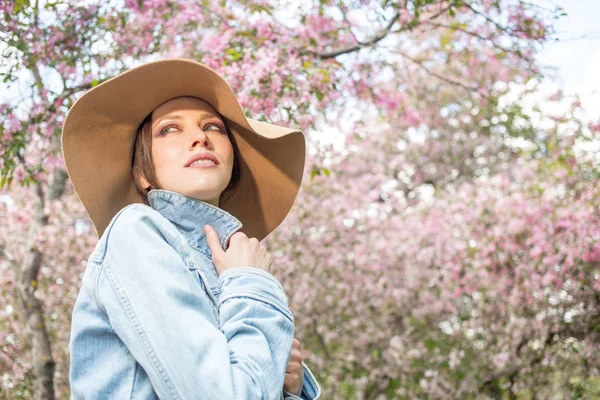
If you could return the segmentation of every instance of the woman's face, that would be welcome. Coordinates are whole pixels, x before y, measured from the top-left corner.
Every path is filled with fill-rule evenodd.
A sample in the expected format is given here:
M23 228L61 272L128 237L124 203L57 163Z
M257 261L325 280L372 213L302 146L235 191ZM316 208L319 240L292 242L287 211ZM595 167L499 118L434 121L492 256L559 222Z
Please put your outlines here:
M202 200L218 207L220 195L227 186L231 177L234 158L234 152L221 117L207 102L193 97L178 97L165 102L153 111L151 127L152 137L152 154L156 176L164 189ZM148 182L141 178L142 187L149 187Z

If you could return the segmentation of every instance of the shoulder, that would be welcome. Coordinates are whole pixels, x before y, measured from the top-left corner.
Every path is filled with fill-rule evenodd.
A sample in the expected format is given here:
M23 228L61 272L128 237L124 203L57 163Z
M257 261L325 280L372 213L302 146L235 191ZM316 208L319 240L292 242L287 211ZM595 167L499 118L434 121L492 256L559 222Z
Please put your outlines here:
M162 244L167 244L175 237L177 232L174 226L158 212L147 205L136 203L127 206L120 210L113 218L100 239L102 250L101 258L104 259L109 251L117 251L126 248L130 251L142 247L147 247L150 245L160 246Z
M169 221L158 212L145 204L135 203L122 208L113 218L106 229L103 236L109 237L120 234L123 231L129 231L133 228L138 228L155 227L159 229L164 229L164 225Z

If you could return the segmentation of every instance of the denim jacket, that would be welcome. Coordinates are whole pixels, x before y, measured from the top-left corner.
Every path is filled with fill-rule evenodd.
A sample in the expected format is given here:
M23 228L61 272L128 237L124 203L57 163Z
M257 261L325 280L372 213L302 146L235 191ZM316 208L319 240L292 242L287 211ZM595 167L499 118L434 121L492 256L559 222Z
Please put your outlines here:
M318 399L321 390L314 376L304 362L304 383L301 398L282 390L294 332L294 318L288 307L286 296L279 281L268 272L248 267L230 268L217 276L203 230L205 223L216 229L224 249L233 234L241 228L241 222L223 210L202 201L164 190L152 190L148 197L151 207L141 204L133 204L124 208L115 216L95 247L84 272L82 286L73 311L70 345L71 361L69 375L72 399L205 399L212 400L271 399Z

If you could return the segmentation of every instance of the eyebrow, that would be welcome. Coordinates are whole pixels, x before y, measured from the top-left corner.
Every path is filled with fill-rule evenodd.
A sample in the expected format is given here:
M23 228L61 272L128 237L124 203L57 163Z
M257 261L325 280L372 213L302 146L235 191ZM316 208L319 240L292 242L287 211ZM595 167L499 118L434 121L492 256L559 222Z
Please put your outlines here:
M181 120L185 119L181 116L177 114L169 114L159 119L152 124L152 129L153 129L162 121L166 119L177 120ZM206 119L221 119L218 115L210 114L212 113L202 112L201 114L201 118Z
M152 128L153 129L162 121L166 119L181 120L183 119L183 117L179 115L167 115L159 119L153 123Z

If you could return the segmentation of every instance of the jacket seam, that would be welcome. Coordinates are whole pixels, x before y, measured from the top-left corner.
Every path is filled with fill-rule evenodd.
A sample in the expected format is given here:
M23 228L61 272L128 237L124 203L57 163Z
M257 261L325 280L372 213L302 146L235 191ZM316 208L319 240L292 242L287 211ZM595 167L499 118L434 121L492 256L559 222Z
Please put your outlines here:
M251 299L260 302L273 308L280 312L292 322L294 322L294 318L292 314L287 310L279 304L275 304L253 293L249 292L240 292L238 293L225 295L221 294L219 298L219 303L218 308L220 309L223 304L228 301L234 299L238 298L243 299Z
M208 257L210 257L210 253L207 251L201 248L195 246L190 243L182 233L182 235L186 241L187 246L188 246L192 249L197 251Z
M249 267L237 267L228 269L222 272L220 276L219 275L220 286L223 286L226 278L229 279L241 276L248 275L253 275L257 276L262 277L270 281L274 284L285 294L285 290L277 278L269 272L257 268Z
M284 390L283 389L284 399L285 400L303 400L302 397L300 397L292 393L288 392Z
M107 311L105 307L101 301L100 302L99 293L100 281L102 273L103 268L102 264L101 264L97 266L98 268L98 272L96 277L96 281L93 295L96 302L99 308L107 315Z
M136 363L138 362L134 360L135 365L134 369L133 378L130 395L129 398L130 400L133 399L135 385L137 380L137 376L139 367L139 363Z
M198 275L199 276L202 283L201 285L203 290L206 293L204 293L215 309L217 308L218 304L218 300L216 296L212 293L212 290L208 284L208 282L203 272L200 268L195 269L195 270Z
M125 210L136 207L137 206L144 206L142 207L147 208L151 209L151 208L143 204L139 203L133 203L121 209L113 218L109 226L106 231L105 243L102 255L101 254L100 261L102 262L107 254L109 238L113 228L117 220Z
M134 330L135 335L141 343L143 348L153 367L167 387L173 399L179 399L181 398L177 392L176 389L171 383L166 370L158 358L151 345L146 334L146 332L135 312L124 290L123 291L117 277L113 273L109 265L105 265L104 269L112 288L119 300L126 313L129 320Z

